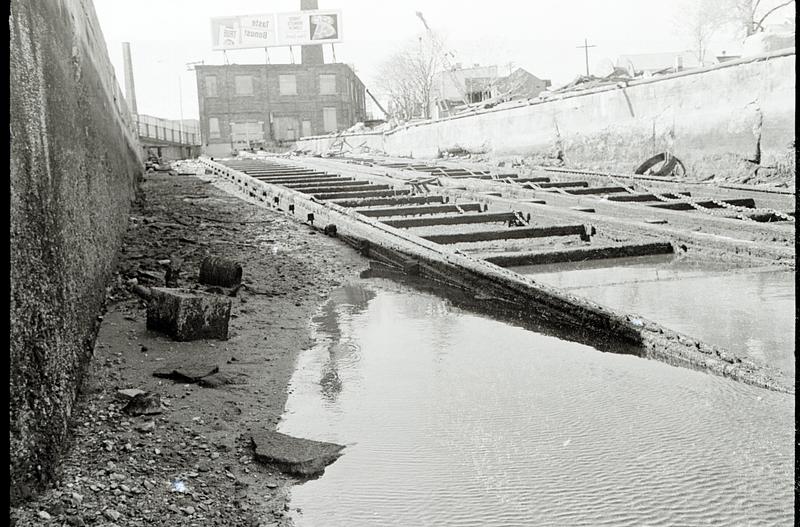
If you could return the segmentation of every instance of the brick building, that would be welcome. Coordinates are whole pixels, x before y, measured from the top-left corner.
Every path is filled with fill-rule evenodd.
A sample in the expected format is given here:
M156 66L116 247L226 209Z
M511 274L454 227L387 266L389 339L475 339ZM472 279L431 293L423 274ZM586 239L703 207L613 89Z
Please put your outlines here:
M366 118L365 87L349 66L341 63L320 64L279 64L215 66L209 65L196 66L201 137L204 153L213 156L229 155L232 150L246 148L265 149L288 144L300 137L344 130Z

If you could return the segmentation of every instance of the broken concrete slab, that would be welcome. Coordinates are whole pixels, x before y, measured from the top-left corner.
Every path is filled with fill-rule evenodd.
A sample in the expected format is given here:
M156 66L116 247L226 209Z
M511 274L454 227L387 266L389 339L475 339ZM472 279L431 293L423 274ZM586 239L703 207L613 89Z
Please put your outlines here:
M167 366L153 372L152 376L188 383L195 383L205 377L215 374L219 371L219 367L216 365L200 363L202 364L191 364L176 366Z
M131 389L125 389L117 390L116 394L117 398L126 401L130 400L136 396L142 394L147 393L143 390L133 388Z
M217 388L224 385L246 384L247 375L242 373L222 372L217 372L199 379L198 384L201 386L209 388Z
M160 395L156 393L148 392L134 395L122 410L126 413L133 416L144 415L150 415L162 413L163 409L161 402Z
M229 297L223 297L196 291L191 291L176 289L159 288L153 287L151 291L151 297L148 302L147 315L147 328L164 332L177 341L186 341L200 339L211 339L228 340L228 326L230 315L231 301Z
M342 455L343 445L298 438L272 431L264 431L251 434L251 438L256 459L261 462L274 464L287 473L305 476L314 476L322 474L326 466Z

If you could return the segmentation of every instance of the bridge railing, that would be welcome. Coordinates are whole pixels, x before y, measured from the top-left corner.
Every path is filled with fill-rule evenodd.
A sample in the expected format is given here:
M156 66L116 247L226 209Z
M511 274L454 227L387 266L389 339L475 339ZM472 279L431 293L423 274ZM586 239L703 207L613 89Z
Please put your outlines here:
M197 127L185 123L181 128L180 123L145 115L134 115L137 129L140 137L188 145L200 145L200 135Z

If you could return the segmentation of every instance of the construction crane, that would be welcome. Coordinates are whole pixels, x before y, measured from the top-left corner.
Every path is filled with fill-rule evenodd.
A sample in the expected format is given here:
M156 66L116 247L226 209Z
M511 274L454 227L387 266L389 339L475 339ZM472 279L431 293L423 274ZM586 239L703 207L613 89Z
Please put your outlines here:
M384 114L389 120L392 116L383 107L369 90L365 88L366 93L369 95L378 107Z
M441 58L446 71L447 71L453 84L458 91L461 98L465 105L469 105L470 104L465 92L462 88L460 83L454 72L454 68L448 58L449 52L443 51ZM435 40L434 33L427 23L421 11L416 11L416 15L422 22L432 42Z

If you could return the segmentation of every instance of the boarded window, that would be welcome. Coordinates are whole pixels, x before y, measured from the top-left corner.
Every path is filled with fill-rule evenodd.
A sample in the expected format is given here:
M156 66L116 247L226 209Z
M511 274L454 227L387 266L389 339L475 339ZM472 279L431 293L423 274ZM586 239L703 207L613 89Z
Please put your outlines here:
M311 135L311 121L309 120L303 120L302 123L302 136L307 137Z
M337 130L337 113L335 107L323 107L323 128L324 132L331 132Z
M280 95L297 95L296 83L296 79L295 75L287 74L285 75L279 75L279 91Z
M220 138L219 122L218 118L213 117L209 119L209 138L211 139Z
M205 79L206 97L217 97L217 76L207 76Z
M235 144L240 147L249 147L254 143L259 143L264 141L263 122L254 122L248 122L232 123L231 126L232 139Z
M336 95L336 74L321 74L319 77L319 86L320 84L319 93L322 95Z
M246 75L235 75L235 89L236 95L243 96L253 95L253 80L252 76Z
M280 140L293 140L297 139L299 134L298 125L298 119L295 117L274 117L274 131L275 139Z

